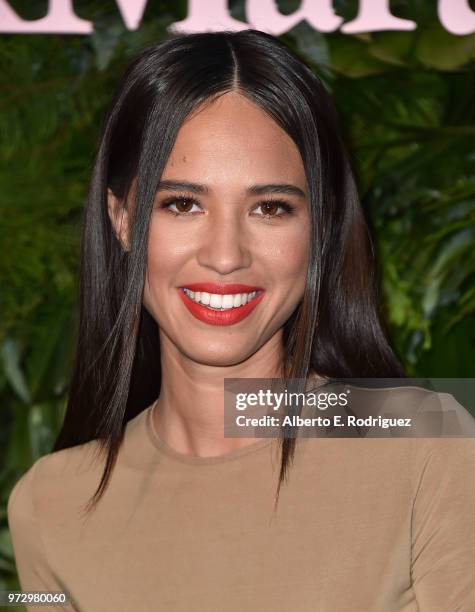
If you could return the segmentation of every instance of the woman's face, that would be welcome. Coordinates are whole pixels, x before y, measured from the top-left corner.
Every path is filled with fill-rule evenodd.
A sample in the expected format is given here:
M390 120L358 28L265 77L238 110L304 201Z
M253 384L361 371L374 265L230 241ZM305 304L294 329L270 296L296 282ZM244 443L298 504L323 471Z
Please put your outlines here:
M182 354L199 363L225 366L243 362L270 342L280 347L283 326L302 298L305 285L309 246L308 186L300 153L291 138L255 104L236 92L230 92L198 110L182 125L161 179L150 226L146 280L143 299L145 306L159 324L161 340L171 342ZM190 184L181 188L172 183ZM249 302L243 305L243 293Z

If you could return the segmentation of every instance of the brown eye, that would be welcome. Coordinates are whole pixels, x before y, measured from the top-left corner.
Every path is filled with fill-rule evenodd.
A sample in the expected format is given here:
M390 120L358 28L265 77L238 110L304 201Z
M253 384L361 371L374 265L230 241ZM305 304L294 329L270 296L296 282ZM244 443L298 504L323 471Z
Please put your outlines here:
M293 213L295 207L289 203L285 201L279 200L269 200L261 202L260 204L256 207L262 211L258 216L270 219L271 218L280 218ZM279 208L281 210L279 213Z
M197 202L193 198L185 197L173 197L166 200L162 203L160 207L167 210L176 216L181 215L193 215L195 211L192 211L193 206L199 206Z
M176 204L175 204L178 211L179 212L184 213L189 212L193 204L189 199L181 198L183 199L176 199Z
M265 202L260 205L260 207L265 215L269 215L272 216L276 213L279 208L279 204L275 202Z

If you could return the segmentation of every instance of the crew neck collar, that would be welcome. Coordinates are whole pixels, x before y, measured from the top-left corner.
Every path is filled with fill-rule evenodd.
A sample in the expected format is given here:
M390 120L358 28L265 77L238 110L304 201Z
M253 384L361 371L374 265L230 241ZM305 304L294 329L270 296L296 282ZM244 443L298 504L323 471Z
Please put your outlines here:
M153 412L156 401L145 410L145 424L148 436L154 446L162 453L170 459L179 462L192 465L208 465L224 463L235 460L270 446L274 438L268 438L259 440L244 447L239 448L221 455L202 457L194 455L188 455L177 451L167 444L159 435L154 426L153 419Z

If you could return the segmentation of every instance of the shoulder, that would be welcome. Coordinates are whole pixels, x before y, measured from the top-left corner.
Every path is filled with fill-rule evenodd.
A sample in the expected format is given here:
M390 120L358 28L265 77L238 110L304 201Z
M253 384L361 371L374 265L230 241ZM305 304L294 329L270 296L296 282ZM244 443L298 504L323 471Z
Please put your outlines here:
M102 452L101 447L98 440L93 440L86 443L57 451L51 452L37 459L27 471L20 478L16 485L34 487L50 479L63 476L69 476L86 472L94 468L100 460Z
M37 459L25 473L17 480L8 497L7 504L7 513L9 525L19 523L36 521L38 511L44 500L55 498L55 492L60 491L64 494L67 489L68 483L74 485L74 477L80 477L92 473L97 474L101 467L101 450L98 442L96 440L66 449L49 453Z
M466 511L470 510L475 515L475 420L471 413L449 393L428 392L417 408L418 426L418 434L410 440L413 488L416 501L419 505L431 505L435 499L445 496L447 500L451 499L456 504L458 500L464 507Z
M11 530L15 527L18 522L22 522L28 520L34 520L34 513L33 494L35 473L41 460L40 458L27 470L15 484L8 497L7 504L7 514L9 526Z
M381 387L369 388L348 385L351 389L351 409L359 416L365 416L369 415L394 418L404 418L404 430L394 430L394 435L410 438L440 438L445 437L470 438L475 439L475 419L469 411L449 393L435 391L417 386Z
M475 468L475 419L469 411L450 393L438 392L418 387L403 387L385 390L388 398L384 403L384 412L412 418L412 425L405 435L409 438L412 463L415 473L420 475L427 466L428 462L437 462L442 463L447 467L451 466L455 470Z
M436 412L442 421L450 414L464 425L464 433L450 436L411 438L413 500L411 521L412 563L411 572L418 603L425 609L455 609L467 602L471 610L475 601L474 561L475 557L475 438L472 415L451 395L444 393L433 393L426 398L420 407L420 412Z
M16 482L9 495L7 505L8 517L14 521L18 518L28 516L32 517L34 513L41 515L49 512L54 503L59 508L68 506L81 499L88 498L99 484L104 470L107 454L107 447L98 440L92 440L85 443L50 453L39 458L32 465ZM126 466L134 466L144 454L144 423L146 410L128 422L123 442L112 474L112 478Z

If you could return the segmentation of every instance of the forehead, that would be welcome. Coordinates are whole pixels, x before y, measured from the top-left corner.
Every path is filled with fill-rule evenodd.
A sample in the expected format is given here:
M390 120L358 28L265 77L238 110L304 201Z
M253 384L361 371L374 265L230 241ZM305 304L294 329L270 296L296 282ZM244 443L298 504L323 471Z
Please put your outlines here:
M258 106L239 93L229 92L210 102L206 103L196 110L181 126L162 178L174 178L186 176L201 180L206 177L211 181L231 179L236 180L239 175L243 180L279 178L302 183L305 179L304 168L298 148L288 134L268 115Z

